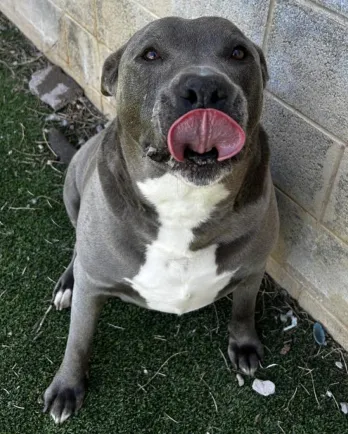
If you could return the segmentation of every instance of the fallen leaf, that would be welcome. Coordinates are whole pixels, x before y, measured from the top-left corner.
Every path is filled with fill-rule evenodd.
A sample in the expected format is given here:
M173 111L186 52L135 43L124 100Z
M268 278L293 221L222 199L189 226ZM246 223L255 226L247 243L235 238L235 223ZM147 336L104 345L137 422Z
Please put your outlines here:
M283 348L281 349L280 354L282 355L286 355L291 349L291 345L289 344L285 344Z

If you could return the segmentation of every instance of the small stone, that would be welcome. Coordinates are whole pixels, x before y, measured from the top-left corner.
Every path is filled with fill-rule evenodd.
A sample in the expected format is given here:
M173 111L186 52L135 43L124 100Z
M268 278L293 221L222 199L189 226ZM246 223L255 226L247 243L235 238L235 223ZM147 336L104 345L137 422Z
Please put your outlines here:
M268 380L262 381L264 380L255 379L252 385L252 389L258 393L264 396L268 396L274 394L275 392L275 384L272 382Z
M236 378L238 382L239 387L242 387L243 386L245 382L243 376L239 373L237 373L236 376Z
M319 345L326 346L327 344L326 340L325 331L323 327L320 323L316 322L313 327L313 335L315 342Z
M336 367L340 369L343 369L343 365L342 362L338 361L336 362L335 363Z
M341 411L345 414L348 414L348 403L346 402L340 402Z
M33 94L38 96L42 101L49 105L55 110L61 109L69 103L74 102L77 98L83 94L83 91L72 78L67 75L57 66L48 66L47 68L37 71L33 74L29 83L29 88Z

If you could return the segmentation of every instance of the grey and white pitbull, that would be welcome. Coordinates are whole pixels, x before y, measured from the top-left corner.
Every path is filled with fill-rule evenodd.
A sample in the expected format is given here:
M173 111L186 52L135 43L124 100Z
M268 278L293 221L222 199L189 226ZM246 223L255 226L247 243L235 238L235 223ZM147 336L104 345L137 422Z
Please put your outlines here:
M107 58L102 74L102 90L105 95L116 95L117 117L107 128L84 145L73 158L68 169L64 190L64 200L69 217L76 230L76 243L72 261L60 279L54 291L54 303L58 310L71 305L71 320L68 340L63 362L45 394L45 411L49 411L56 423L61 423L81 407L86 389L89 357L93 335L102 305L108 297L115 296L143 307L179 315L203 307L228 294L234 292L228 351L233 366L252 376L264 352L254 326L255 299L264 273L266 260L276 240L278 229L278 216L275 196L269 168L269 150L266 136L259 123L263 100L263 90L268 77L264 55L234 24L222 18L208 17L191 20L171 17L154 21L138 32L118 51Z

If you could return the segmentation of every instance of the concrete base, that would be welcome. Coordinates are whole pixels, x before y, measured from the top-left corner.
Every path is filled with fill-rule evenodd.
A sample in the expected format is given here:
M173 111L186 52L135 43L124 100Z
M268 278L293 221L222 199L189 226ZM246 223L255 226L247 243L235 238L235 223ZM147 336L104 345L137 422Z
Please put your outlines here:
M271 257L268 260L266 271L281 287L285 288L292 297L297 300L300 306L305 310L316 320L322 323L330 334L340 345L346 349L348 349L348 327L336 318L332 313L334 311L334 307L329 299L323 297L313 288L308 285L306 286L302 285L299 281L294 278L278 263Z

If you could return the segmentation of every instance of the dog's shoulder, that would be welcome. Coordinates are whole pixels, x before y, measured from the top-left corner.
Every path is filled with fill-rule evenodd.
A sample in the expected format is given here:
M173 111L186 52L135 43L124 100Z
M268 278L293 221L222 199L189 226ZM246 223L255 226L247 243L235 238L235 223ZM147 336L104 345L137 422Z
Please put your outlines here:
M235 201L234 208L237 211L246 206L260 200L265 193L265 189L269 176L270 152L267 133L261 125L259 126L258 145L256 148L254 155L252 157L244 179L244 181Z

